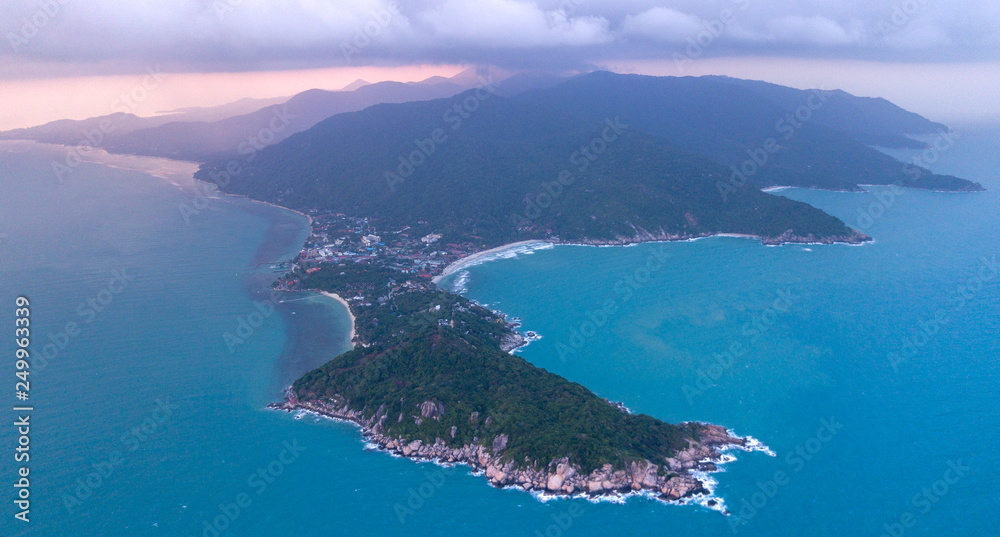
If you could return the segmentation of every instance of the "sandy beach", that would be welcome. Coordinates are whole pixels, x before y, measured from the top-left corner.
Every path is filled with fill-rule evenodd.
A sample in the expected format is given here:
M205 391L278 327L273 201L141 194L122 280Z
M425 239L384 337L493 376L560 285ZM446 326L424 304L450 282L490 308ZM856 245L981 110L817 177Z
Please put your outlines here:
M464 267L485 256L504 251L512 248L531 244L548 243L547 241L535 239L536 240L528 240L511 243L494 248L475 253L460 259L446 266L441 274L433 278L432 282L436 284L444 278L460 270Z
M350 337L350 341L353 347L356 334L355 329L355 317L348 302L344 298L337 294L323 291L317 291L321 294L337 301L344 305L348 312L351 322Z
M27 144L28 146L43 147L65 155L56 160L61 164L76 161L71 157L79 157L79 161L100 164L110 167L142 172L159 178L182 182L186 187L194 184L193 174L199 169L200 164L196 162L157 157L122 154L111 154L104 150L91 147L84 147L68 146L38 142L27 140L12 140L7 142L8 147L16 148L18 144Z
M112 154L102 149L92 148L82 148L24 140L0 140L0 150L17 151L23 147L39 146L49 148L58 153L64 153L68 155L72 152L80 157L81 162L102 164L109 167L141 172L169 181L186 188L199 188L200 184L212 191L201 193L205 195L214 194L243 198L256 203L260 203L295 213L307 218L310 228L314 219L309 215L297 210L237 194L230 194L220 190L216 184L197 179L193 176L199 169L201 164L197 162L158 157L124 154ZM59 162L62 163L63 157L59 156Z
M110 167L142 172L159 178L194 183L194 173L198 171L200 164L196 162L178 160L156 157L106 153L103 149L89 149L86 153L81 152L84 161L101 164Z

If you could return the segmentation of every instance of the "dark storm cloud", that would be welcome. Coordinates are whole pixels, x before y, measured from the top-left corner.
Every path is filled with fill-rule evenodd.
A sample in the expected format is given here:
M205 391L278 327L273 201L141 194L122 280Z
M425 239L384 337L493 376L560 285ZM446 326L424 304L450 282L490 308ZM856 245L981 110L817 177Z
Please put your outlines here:
M204 71L272 68L276 66L319 67L349 65L425 63L490 63L511 67L576 67L604 61L669 59L695 51L698 57L751 55L865 59L879 61L940 61L989 60L1000 58L1000 3L977 0L713 0L657 2L644 0L422 0L395 3L385 0L324 1L316 0L165 0L157 2L124 2L112 0L14 0L0 6L0 30L5 38L0 58L28 62L94 65L123 61L160 62L181 69Z

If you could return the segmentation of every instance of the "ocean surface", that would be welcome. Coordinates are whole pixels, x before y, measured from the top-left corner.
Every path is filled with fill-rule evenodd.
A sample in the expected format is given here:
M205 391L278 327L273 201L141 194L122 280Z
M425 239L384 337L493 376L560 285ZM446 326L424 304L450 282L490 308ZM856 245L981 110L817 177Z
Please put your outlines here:
M1000 275L988 261L1000 255L1000 129L972 128L930 164L933 169L980 181L988 193L949 194L880 187L863 194L784 189L780 194L818 206L873 236L876 242L859 247L806 245L769 247L738 237L615 248L564 246L525 250L460 270L441 283L515 317L543 337L517 352L527 359L630 408L669 421L703 420L761 439L776 454L742 453L713 478L731 516L698 506L674 506L639 497L617 504L564 499L541 502L523 491L494 489L462 467L450 470L366 450L355 426L264 409L293 379L347 348L348 315L337 302L310 293L270 294L275 262L292 257L308 232L305 216L235 197L203 196L190 181L83 163L60 183L50 167L61 151L47 146L0 145L0 320L12 334L15 296L30 297L34 364L31 380L31 522L14 518L13 344L5 342L4 424L0 429L1 534L19 536L131 536L568 535L965 536L1000 535L1000 486L993 474L1000 465Z

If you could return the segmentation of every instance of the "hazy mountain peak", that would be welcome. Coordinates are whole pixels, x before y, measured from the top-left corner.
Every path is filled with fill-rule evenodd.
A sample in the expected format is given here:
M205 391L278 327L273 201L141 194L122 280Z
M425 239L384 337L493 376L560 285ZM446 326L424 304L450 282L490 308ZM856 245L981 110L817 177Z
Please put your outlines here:
M467 68L449 78L442 80L461 86L469 88L481 86L485 80L495 83L507 80L518 73L493 66L484 65ZM432 79L429 79L423 83L426 83Z
M362 79L358 79L339 90L342 91L353 91L365 86L371 85L371 83Z

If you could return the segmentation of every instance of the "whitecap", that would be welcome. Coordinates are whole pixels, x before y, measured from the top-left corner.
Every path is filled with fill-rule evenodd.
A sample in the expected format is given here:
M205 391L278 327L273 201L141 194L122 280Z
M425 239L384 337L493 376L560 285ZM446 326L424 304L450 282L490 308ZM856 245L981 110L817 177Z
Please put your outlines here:
M464 269L458 272L458 273L452 282L451 287L452 287L451 292L458 294L465 294L468 290L467 286L471 277L470 271Z

